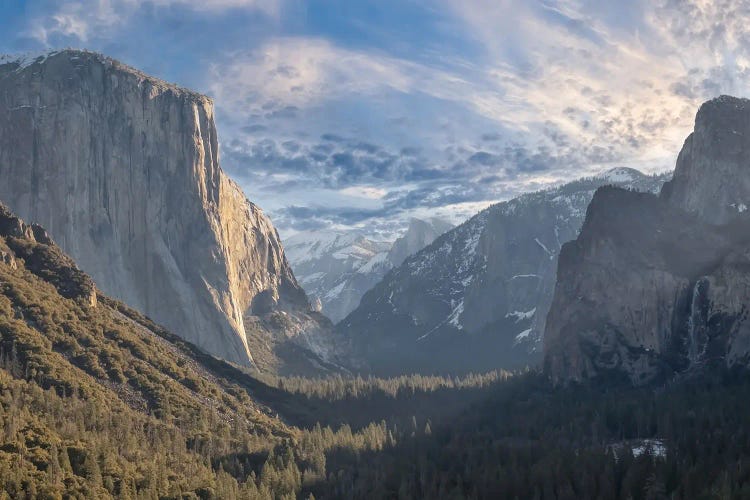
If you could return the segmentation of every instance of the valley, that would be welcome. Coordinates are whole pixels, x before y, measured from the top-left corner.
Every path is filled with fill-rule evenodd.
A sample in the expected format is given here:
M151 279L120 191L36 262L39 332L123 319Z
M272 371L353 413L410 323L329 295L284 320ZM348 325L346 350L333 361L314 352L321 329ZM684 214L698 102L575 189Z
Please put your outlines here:
M0 62L0 227L0 498L256 499L371 498L434 498L643 499L744 498L750 495L750 377L750 345L747 327L750 178L750 101L724 95L703 103L673 172L646 174L623 165L493 203L454 227L440 217L412 218L391 241L376 239L363 230L305 230L283 240L273 222L222 168L212 99L163 81L96 52L69 49Z

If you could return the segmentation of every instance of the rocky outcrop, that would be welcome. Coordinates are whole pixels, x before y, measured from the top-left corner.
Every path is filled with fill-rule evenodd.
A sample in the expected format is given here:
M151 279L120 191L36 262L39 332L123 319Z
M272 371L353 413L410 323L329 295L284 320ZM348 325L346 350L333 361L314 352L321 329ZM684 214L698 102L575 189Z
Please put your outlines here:
M15 215L4 205L0 204L0 262L14 270L21 266L54 286L62 297L76 300L89 307L97 307L97 292L93 280L80 270L73 261L56 246L44 229L37 225L29 225Z
M704 104L698 112L695 129L680 152L673 180L665 185L659 197L610 188L599 189L590 204L580 236L562 248L557 275L557 283L545 334L545 369L555 381L563 382L615 375L638 385L709 365L730 366L747 363L750 352L750 334L746 306L750 301L750 219L743 206L750 176L745 149L750 143L750 107L745 100L722 97Z
M405 258L423 248L452 227L449 223L436 218L425 220L413 218L404 234L390 245L386 242L372 240L356 232L342 232L324 231L299 233L286 240L285 247L296 276L308 294L320 301L322 312L334 322L338 322L358 306L363 295L384 277L389 270L401 264Z
M432 244L404 261L363 297L359 307L337 325L338 332L350 341L356 357L363 365L379 374L420 373L461 373L499 368L516 368L537 363L541 358L541 340L546 316L553 294L559 249L563 243L576 237L583 221L586 208L596 188L606 184L617 184L656 192L668 176L646 176L632 169L615 169L602 176L577 181L558 188L529 194L491 207L435 240Z
M69 50L26 61L7 62L0 67L0 198L24 218L44 224L62 248L86 271L103 291L148 314L185 339L218 356L248 366L253 358L251 335L266 335L255 343L296 339L303 346L326 329L325 319L311 312L308 301L289 268L277 233L270 221L221 170L212 102L209 98L164 82L98 54ZM278 330L280 315L284 329Z
M407 230L400 237L396 239L388 252L387 259L389 263L392 267L397 267L403 263L407 258L430 244L438 237L453 228L451 224L438 218L432 218L425 220L415 218L411 218Z

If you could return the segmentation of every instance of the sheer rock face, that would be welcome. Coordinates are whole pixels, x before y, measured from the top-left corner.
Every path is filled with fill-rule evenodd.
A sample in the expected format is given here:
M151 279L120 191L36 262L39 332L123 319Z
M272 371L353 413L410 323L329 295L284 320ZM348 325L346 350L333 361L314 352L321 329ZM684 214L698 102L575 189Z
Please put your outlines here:
M678 158L673 180L665 186L661 195L671 203L713 224L724 224L750 207L750 120L750 100L726 96L722 96L702 104L697 114L693 133L687 138Z
M673 180L665 185L659 197L605 187L597 191L588 209L584 225L578 239L563 246L559 262L556 289L545 332L545 368L556 381L583 380L614 373L638 384L665 378L706 365L748 364L750 349L750 331L746 306L750 301L750 222L743 201L750 192L750 115L749 101L723 97L704 103L697 115L695 129L680 153Z
M392 267L397 267L403 263L407 258L430 244L441 235L452 229L452 225L438 218L432 218L428 220L423 220L412 217L406 232L394 242L388 253L388 260Z
M252 361L245 324L282 312L296 319L282 336L295 337L309 320L309 304L287 263L277 232L262 211L247 200L239 188L219 167L217 135L211 99L150 77L101 55L78 51L62 51L27 63L11 62L0 66L0 198L22 217L43 224L58 243L105 292L146 313L182 337L227 360L249 366ZM325 329L325 319L312 317L311 327Z
M735 243L731 234L717 227L697 221L694 217L651 194L635 193L615 188L601 188L595 195L588 209L586 220L579 237L563 246L559 262L556 288L545 331L545 366L554 378L560 380L592 378L610 371L624 373L636 384L685 369L688 364L687 326L694 288L701 277L719 265Z

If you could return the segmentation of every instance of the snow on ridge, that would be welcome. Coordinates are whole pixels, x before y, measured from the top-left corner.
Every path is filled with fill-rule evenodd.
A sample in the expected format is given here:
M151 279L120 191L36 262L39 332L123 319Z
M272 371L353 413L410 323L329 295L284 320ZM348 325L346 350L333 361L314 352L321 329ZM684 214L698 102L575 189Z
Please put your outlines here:
M60 50L44 50L46 51L26 52L18 54L0 54L0 65L11 64L19 64L15 71L20 71L30 66L35 63L41 63L49 57L58 53Z
M331 254L333 258L340 260L345 260L351 258L362 260L369 260L377 253L370 249L366 248L360 245L352 244L337 250Z
M617 167L610 169L598 176L608 181L616 183L620 183L631 182L635 180L638 174L643 175L639 171L632 169L624 167Z
M356 272L360 274L368 274L374 271L377 267L385 265L388 261L388 252L381 252L376 254L364 264L358 268Z
M326 274L322 272L317 272L301 277L299 280L302 285L306 285L316 281L323 277Z
M541 277L537 274L518 274L520 275L515 275L510 278L510 280L513 280L523 278L534 278L541 279Z
M284 242L285 252L293 266L298 265L320 259L328 255L338 260L346 260L351 258L365 262L378 253L381 243L366 239L363 235L355 233L346 233L334 231L321 231L317 232L304 232L296 234Z
M324 297L325 299L330 300L334 299L340 296L344 290L346 286L347 282L343 281L327 292Z

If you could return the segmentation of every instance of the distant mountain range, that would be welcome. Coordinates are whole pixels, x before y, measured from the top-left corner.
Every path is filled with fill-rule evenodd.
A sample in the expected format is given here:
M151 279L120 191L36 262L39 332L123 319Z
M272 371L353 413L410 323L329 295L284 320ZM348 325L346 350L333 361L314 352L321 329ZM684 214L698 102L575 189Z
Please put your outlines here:
M352 358L360 363L360 369L380 374L419 373L458 373L504 367L519 367L537 363L542 357L542 342L546 316L553 296L559 251L564 243L576 238L583 222L588 205L597 187L610 184L647 192L657 192L670 175L645 175L634 169L615 168L600 176L576 181L557 188L524 195L488 208L461 225L448 232L389 272L381 282L363 296L359 306L337 325L337 332L351 344Z
M287 239L284 243L286 254L299 281L310 297L319 302L322 312L334 322L338 322L358 306L363 294L381 280L390 269L399 265L410 255L423 248L439 236L453 227L448 222L435 218L424 220L413 218L403 235L392 243L372 240L356 232L317 231L299 233Z

